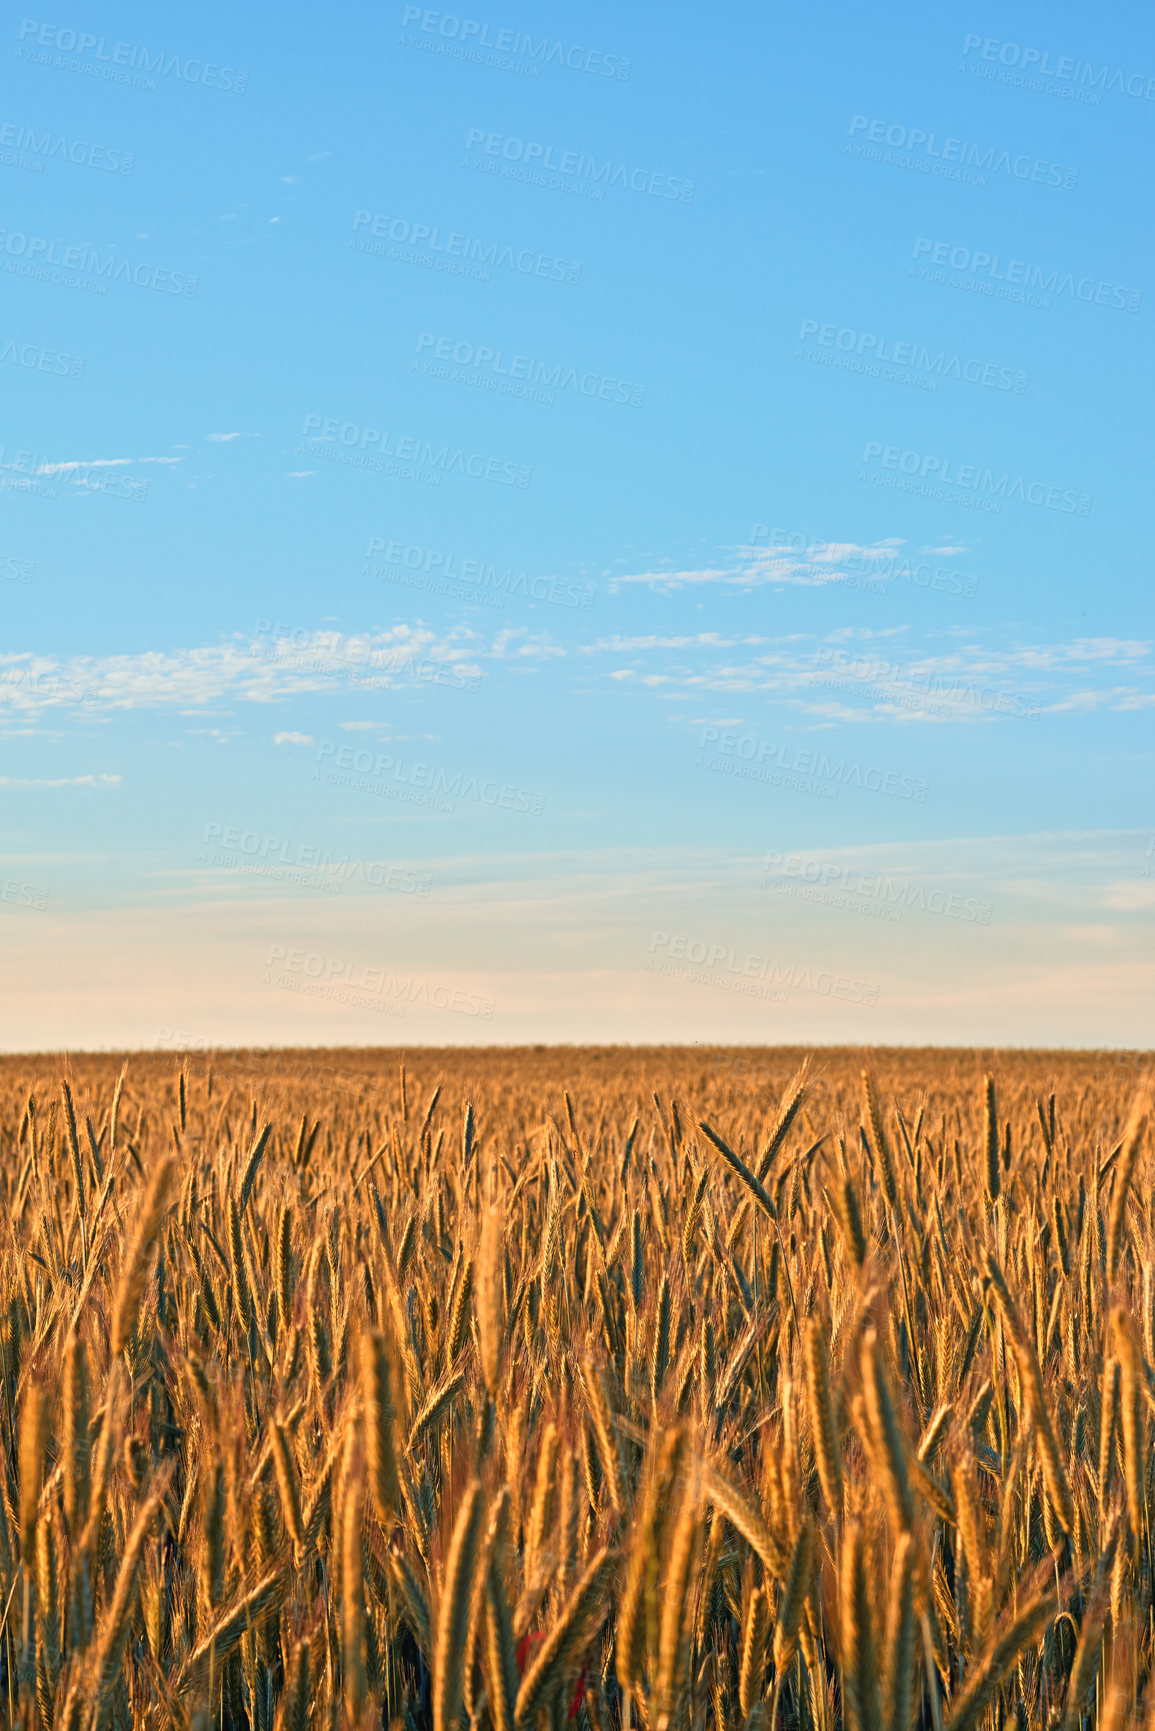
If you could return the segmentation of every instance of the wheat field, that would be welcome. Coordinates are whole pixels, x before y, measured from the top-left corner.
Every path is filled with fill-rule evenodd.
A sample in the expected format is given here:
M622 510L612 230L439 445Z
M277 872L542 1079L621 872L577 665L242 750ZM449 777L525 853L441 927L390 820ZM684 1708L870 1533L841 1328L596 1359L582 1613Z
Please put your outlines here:
M0 1340L3 1497L0 1507L0 1721L29 1728L209 1727L698 1728L822 1731L1066 1731L1155 1723L1152 1598L1155 1179L1148 1136L1150 1053L538 1048L518 1050L154 1053L0 1058Z

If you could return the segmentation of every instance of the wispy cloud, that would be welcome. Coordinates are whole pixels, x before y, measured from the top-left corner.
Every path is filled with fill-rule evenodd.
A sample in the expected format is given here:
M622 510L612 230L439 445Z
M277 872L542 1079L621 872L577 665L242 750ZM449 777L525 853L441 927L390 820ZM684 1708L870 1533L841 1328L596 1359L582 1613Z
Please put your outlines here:
M40 465L37 472L44 475L50 475L69 472L79 469L113 467L130 465L134 459L128 458L106 459L72 460Z
M60 778L12 778L0 775L0 787L28 789L29 788L53 788L73 786L118 786L121 782L122 776L102 773Z
M662 636L651 634L632 637L615 636L588 646L587 653L595 653L599 651L628 652L643 650L704 647L709 648L725 648L737 646L759 646L771 643L774 639L754 635L728 638L712 632L675 636Z
M81 459L39 464L37 474L48 476L70 473L74 471L131 466L135 463L150 465L175 466L183 462L185 458L177 456L146 456L133 459L128 457Z
M661 691L664 695L711 692L768 696L825 721L885 721L910 725L1106 709L1125 711L1155 706L1150 642L1119 638L1080 638L1067 643L992 647L978 639L925 649L908 641L905 627L882 631L842 628L825 636L725 637L711 633L680 636L649 635L603 639L586 649L592 656L627 657L630 665L606 667L607 677ZM1096 687L1086 684L1089 675L1108 668L1126 670L1127 682ZM748 647L761 651L741 659L711 653Z
M817 587L866 579L884 582L894 575L903 541L891 538L868 545L848 542L819 541L805 542L798 536L797 545L781 546L739 545L730 550L736 557L729 565L712 565L692 570L652 571L616 576L609 582L611 593L620 585L643 584L665 592L689 586L714 584L746 589L769 585Z
M610 591L614 592L621 584L644 584L655 588L674 589L685 586L732 581L736 580L736 573L730 569L711 567L685 571L658 571L619 575L612 578L609 584Z

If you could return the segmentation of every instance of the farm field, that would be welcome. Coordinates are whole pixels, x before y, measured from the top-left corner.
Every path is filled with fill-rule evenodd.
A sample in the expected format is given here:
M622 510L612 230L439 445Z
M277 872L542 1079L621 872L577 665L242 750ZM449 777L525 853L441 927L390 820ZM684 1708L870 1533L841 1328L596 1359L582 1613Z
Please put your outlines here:
M1155 1178L1150 1151L1150 1053L685 1047L150 1052L0 1057L1 1359L0 1724L82 1731L135 1727L619 1728L820 1731L1078 1731L1155 1723L1152 1625L1155 1367Z

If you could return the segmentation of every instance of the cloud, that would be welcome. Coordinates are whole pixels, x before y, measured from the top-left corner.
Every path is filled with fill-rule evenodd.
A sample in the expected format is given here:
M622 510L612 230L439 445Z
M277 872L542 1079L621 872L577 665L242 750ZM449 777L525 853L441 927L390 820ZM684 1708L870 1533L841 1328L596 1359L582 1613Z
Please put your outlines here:
M820 637L807 633L652 632L606 636L575 646L582 667L597 670L601 677L692 699L694 711L714 703L730 707L746 694L760 694L818 721L887 722L906 725L1101 711L1132 712L1155 706L1152 645L1146 640L1110 636L1077 638L1064 642L1015 642L967 627L916 634L908 626L869 630L840 627ZM329 628L274 635L271 629L216 644L130 654L60 657L31 651L0 653L0 721L11 727L57 711L98 719L129 709L213 714L222 704L283 702L306 694L346 696L411 688L432 662L468 675L504 669L508 678L529 676L567 653L546 634L518 627L490 631L462 622L441 631L419 619L355 636Z
M386 723L359 720L339 722L340 729L346 731L374 733L380 742L436 741L440 736L433 733L401 733L390 729Z
M690 571L666 572L652 572L615 576L610 583L611 592L620 584L645 584L656 587L667 587L674 588L689 584L699 584L734 580L734 572L719 568L708 568Z
M118 786L121 782L122 776L102 773L60 778L13 778L0 776L0 786L16 788L52 788L68 786Z
M238 432L231 432L227 433L210 433L206 438L211 442L228 442L237 439L242 435Z
M735 546L736 564L670 572L654 571L612 577L611 592L620 584L645 584L661 590L674 590L689 585L716 584L744 589L768 585L823 586L833 583L859 584L864 581L879 585L906 570L899 563L902 541L891 537L866 546L851 542L809 541L793 536L790 545L766 546L755 544Z
M504 654L504 645L489 649L469 626L458 625L441 634L426 626L401 623L387 630L354 636L334 631L301 630L290 636L259 635L212 646L99 657L78 656L64 660L31 652L0 654L0 711L38 714L53 709L82 709L88 713L151 708L198 709L225 699L272 703L303 693L334 692L346 685L373 690L396 689L411 681L418 663L443 662L464 674L478 673L477 656ZM520 653L535 653L529 644Z
M1080 665L1087 666L1098 663L1135 664L1149 657L1152 646L1150 641L1102 637L1074 639L1070 644L1050 645L1027 645L1001 652L1007 664L1036 669L1055 669L1066 666Z
M653 634L629 638L617 636L599 641L587 649L589 653L600 651L627 652L644 649L702 647L719 648L739 646L762 646L774 640L761 636L749 636L734 638L724 638L713 632L707 632L680 636L662 637Z
M555 1041L715 1041L765 1047L767 1042L1140 1047L1153 990L1151 961L1131 938L1141 916L1102 909L1096 894L1137 866L1147 836L955 836L933 843L902 838L858 849L810 849L807 857L906 886L894 922L775 894L762 883L768 858L762 847L660 845L525 853L511 839L504 854L478 853L437 864L438 891L431 918L388 923L388 959L415 976L478 983L500 1003L499 1020L452 1030L406 1016L407 1040ZM374 1043L365 1014L351 1008L318 1015L306 999L262 986L264 946L290 940L308 952L376 965L386 929L355 896L232 898L206 883L185 858L181 877L155 875L155 893L124 905L92 905L60 887L35 932L5 931L5 980L22 993L22 1019L8 1042L25 1051L167 1045L173 1047ZM848 1024L853 1007L829 994L799 991L781 1013L755 998L649 972L657 927L743 956L880 983L879 1003ZM931 911L930 891L987 901L993 905L990 926ZM1151 1061L1138 1051L1121 1065L1101 1051L1097 1059L1118 1083ZM1041 904L1029 879L1051 883L1056 898ZM45 968L45 942L70 965ZM806 837L760 837L785 851ZM1006 887L1007 864L1025 879L1021 888ZM775 876L802 883L779 863Z
M541 656L556 657L565 655L566 651L543 635L533 636L525 627L505 627L499 631L494 639L491 653L497 658L502 659Z
M71 460L52 464L44 464L39 466L37 473L47 475L67 472L83 468L109 467L130 465L134 459L114 459Z
M1151 645L1141 640L1114 638L1076 639L1069 643L988 647L981 639L938 648L933 638L921 654L903 627L871 632L841 628L824 637L724 638L712 633L681 636L612 637L586 647L585 654L630 655L630 669L606 668L607 677L685 692L763 693L804 712L833 721L926 724L956 721L987 721L1065 711L1134 710L1153 706ZM1108 666L1125 670L1133 679L1096 688L1087 686L1088 675ZM748 647L763 651L745 658L713 657L711 651ZM1136 674L1147 678L1147 686L1132 682Z
M291 745L311 746L315 743L313 736L295 731L281 731L274 735L273 743L278 746Z
M1155 880L1147 878L1130 882L1122 881L1107 886L1103 896L1103 905L1110 909L1123 912L1155 909Z
M183 457L167 456L147 456L135 459L127 458L105 459L71 460L38 465L36 473L47 476L108 467L130 466L134 463L173 466L185 461Z

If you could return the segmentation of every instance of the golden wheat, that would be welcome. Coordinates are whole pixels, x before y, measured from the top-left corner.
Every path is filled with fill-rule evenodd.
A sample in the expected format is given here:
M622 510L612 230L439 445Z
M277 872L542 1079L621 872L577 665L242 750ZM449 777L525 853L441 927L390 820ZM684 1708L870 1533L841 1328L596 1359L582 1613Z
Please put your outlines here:
M482 1053L272 1053L72 1058L63 1077L47 1059L0 1059L0 1192L9 1230L0 1252L0 1595L0 1726L40 1731L177 1731L431 1730L710 1731L1001 1731L1146 1726L1155 1697L1151 1604L1155 1559L1155 1197L1149 1142L1151 1062L1144 1054L547 1050Z

